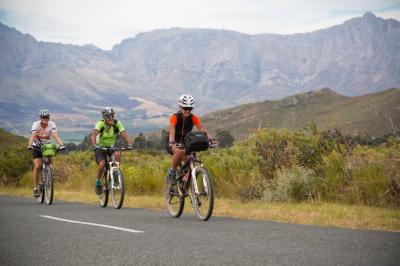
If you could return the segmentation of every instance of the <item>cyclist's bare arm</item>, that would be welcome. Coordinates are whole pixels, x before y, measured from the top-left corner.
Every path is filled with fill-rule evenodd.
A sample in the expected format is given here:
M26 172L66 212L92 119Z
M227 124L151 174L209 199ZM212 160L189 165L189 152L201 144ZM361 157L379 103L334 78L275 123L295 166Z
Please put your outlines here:
M169 129L169 143L171 143L175 141L175 126L174 124L170 124Z
M91 136L91 138L92 146L96 145L96 140L97 136L99 133L99 131L95 129L94 128Z
M59 136L57 132L53 132L52 135L56 141L60 146L64 144L63 143Z
M128 144L132 144L132 142L129 138L129 136L127 132L126 131L125 129L124 132L123 130L120 134Z
M35 138L35 132L32 132L30 138L29 137L28 147L32 146L33 142Z

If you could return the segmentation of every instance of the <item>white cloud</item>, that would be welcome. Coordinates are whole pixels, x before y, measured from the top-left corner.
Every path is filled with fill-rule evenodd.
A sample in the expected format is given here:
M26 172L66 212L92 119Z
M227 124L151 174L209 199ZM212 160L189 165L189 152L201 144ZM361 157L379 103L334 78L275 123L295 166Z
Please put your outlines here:
M273 1L251 0L204 0L200 1L186 0L171 0L165 1L148 0L144 1L132 0L58 0L1 0L0 5L3 23L16 28L25 33L29 33L39 40L65 43L82 44L92 43L104 49L111 49L112 45L119 43L122 39L134 36L138 33L163 28L178 27L228 29L250 34L265 33L280 33L284 34L310 31L339 24L352 17L359 16L368 11L372 11L377 15L386 18L390 17L400 20L400 3L396 0L355 0L351 1L327 0L291 1L287 0Z

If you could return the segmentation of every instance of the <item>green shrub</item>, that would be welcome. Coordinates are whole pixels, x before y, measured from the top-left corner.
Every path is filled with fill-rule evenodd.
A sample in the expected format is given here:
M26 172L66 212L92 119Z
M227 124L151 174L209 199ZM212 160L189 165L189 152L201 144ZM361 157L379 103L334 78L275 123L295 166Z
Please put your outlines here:
M348 173L345 168L345 159L343 155L336 151L334 151L328 155L324 157L324 166L322 170L320 182L319 186L321 190L322 199L329 201L343 200L342 198L345 187L349 184L350 179Z
M21 144L17 145L12 145L5 150L0 151L0 184L11 185L16 185L24 174L27 171L31 168L32 162L32 158L31 153L27 150L25 146Z
M359 204L374 205L380 205L382 197L387 189L389 188L389 180L384 170L383 165L373 164L356 169L353 169L352 174L352 181L350 185L351 190L352 202Z
M307 131L292 132L284 129L264 129L256 131L247 139L228 148L218 148L199 153L197 158L201 159L213 178L216 196L237 199L244 201L258 200L273 201L302 201L319 200L370 205L377 206L400 207L400 143L395 139L379 146L366 146L356 145L352 138L343 135L338 131L318 132L316 126ZM126 189L129 194L162 194L166 174L171 162L171 155L155 150L123 152L121 166L126 182ZM58 155L53 160L55 174L60 187L69 190L94 191L96 165L93 151L77 151ZM7 181L31 186L31 154L21 149L5 153L0 159L0 177L3 183L7 175ZM11 165L7 170L3 165Z
M275 182L268 187L264 193L264 199L268 201L288 201L297 202L305 200L310 201L314 200L318 196L317 185L317 179L314 171L306 169L302 167L295 167L291 169L287 169L278 172L277 178Z

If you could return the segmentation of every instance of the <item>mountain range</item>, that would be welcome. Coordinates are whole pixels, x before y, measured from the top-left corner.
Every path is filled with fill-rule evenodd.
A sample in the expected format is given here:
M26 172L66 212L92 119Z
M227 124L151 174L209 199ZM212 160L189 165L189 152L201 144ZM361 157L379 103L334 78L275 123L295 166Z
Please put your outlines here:
M166 126L169 114L176 109L176 100L180 94L187 93L194 95L197 101L197 111L201 114L245 103L264 100L273 100L326 87L344 96L357 96L381 91L393 87L400 87L400 23L393 19L383 19L367 12L363 17L353 18L340 25L308 33L288 35L266 34L251 35L226 30L192 29L173 28L142 33L132 38L125 39L108 52L91 45L79 46L37 41L34 37L0 23L0 126L23 135L29 134L30 125L37 117L37 112L42 108L49 108L53 113L53 117L68 139L79 139L89 132L104 106L113 106L128 129L134 132L150 130Z

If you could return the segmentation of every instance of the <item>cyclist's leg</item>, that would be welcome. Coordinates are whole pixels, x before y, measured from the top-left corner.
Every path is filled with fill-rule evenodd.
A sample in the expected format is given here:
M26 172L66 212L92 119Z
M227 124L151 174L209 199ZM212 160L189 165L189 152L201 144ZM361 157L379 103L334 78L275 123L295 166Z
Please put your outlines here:
M172 158L172 167L175 171L176 170L178 165L183 161L185 160L186 162L185 150L183 149L176 148L172 148L173 155Z
M40 158L35 158L33 161L34 165L33 166L32 179L34 188L35 187L38 185L39 181L39 175L40 171L42 159Z
M33 196L35 197L39 196L39 189L38 185L39 181L39 174L41 170L41 163L42 159L40 158L34 158L33 163L32 177L33 189Z
M105 166L106 162L105 160L101 160L98 162L98 166L96 172L95 193L96 192L97 195L101 194L101 179L100 181L103 171L103 170Z
M97 149L96 151L95 149L95 158L98 165L96 172L96 180L100 180L102 174L106 163L106 153L101 150Z

